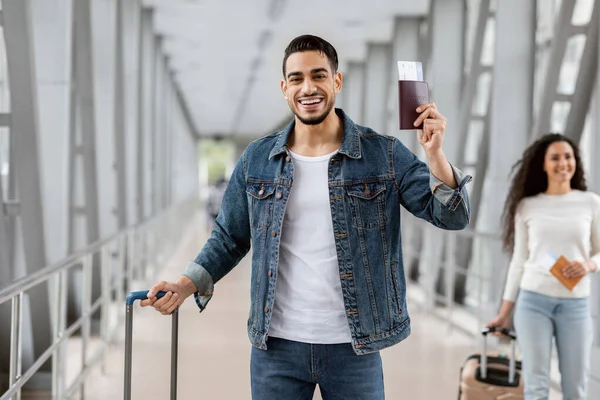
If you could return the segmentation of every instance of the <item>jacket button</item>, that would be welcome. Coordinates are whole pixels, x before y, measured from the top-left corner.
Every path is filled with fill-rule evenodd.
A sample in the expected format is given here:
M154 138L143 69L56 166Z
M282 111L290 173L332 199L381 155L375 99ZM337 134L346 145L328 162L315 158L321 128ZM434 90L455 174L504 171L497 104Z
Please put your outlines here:
M265 313L268 313L269 312L269 308L267 307L265 307L264 310Z
M276 237L277 233L274 231L272 231L271 235L273 236L271 237Z
M287 161L285 162L290 162L291 160L290 156L287 156L285 160Z
M272 275L272 271L269 270L268 272L268 276L271 277Z
M282 197L281 191L280 193L279 191L276 195L277 200L278 199L281 199Z

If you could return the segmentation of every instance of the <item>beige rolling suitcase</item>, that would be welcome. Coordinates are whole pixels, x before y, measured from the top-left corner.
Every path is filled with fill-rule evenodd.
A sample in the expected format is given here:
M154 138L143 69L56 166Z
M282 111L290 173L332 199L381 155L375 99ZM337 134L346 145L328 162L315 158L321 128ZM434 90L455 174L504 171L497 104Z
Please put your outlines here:
M507 400L524 399L523 384L521 373L521 362L515 359L516 349L516 335L512 332L497 328L487 328L482 331L484 337L482 353L473 355L468 358L461 369L460 377L459 400ZM487 350L487 335L491 332L499 332L511 338L512 350L510 358L503 355L488 355Z

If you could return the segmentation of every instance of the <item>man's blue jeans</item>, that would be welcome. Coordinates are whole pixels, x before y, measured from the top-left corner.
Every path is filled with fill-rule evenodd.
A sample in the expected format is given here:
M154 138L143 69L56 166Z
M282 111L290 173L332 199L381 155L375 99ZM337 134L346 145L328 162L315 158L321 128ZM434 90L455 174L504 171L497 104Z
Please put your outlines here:
M381 357L378 352L359 356L354 353L351 344L308 344L270 337L267 344L268 350L262 350L252 347L251 360L251 384L253 400L312 400L315 388L318 383L323 400L384 400L384 387Z

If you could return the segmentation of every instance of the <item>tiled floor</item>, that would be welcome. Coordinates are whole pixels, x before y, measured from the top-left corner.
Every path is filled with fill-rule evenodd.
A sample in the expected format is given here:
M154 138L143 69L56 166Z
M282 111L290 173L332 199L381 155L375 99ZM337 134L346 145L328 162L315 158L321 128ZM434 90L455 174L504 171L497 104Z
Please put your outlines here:
M180 309L178 396L179 400L228 399L242 400L249 399L249 363L250 345L246 335L246 323L249 300L249 282L250 266L246 259L219 284L210 305L203 314L199 314L193 300L188 300ZM413 322L413 333L408 339L396 346L382 352L385 372L386 399L416 399L455 400L457 396L459 369L466 357L476 350L473 346L473 340L458 333L445 334L438 321L415 310L412 314ZM170 318L162 316L153 310L136 307L134 327L133 400L156 399L165 400L169 398L169 374ZM95 372L86 387L86 400L122 399L123 367L122 334L117 343L109 352L106 376ZM158 278L171 280L177 277L188 260L194 257L203 242L202 235L197 232L186 239ZM321 399L317 392L314 399Z

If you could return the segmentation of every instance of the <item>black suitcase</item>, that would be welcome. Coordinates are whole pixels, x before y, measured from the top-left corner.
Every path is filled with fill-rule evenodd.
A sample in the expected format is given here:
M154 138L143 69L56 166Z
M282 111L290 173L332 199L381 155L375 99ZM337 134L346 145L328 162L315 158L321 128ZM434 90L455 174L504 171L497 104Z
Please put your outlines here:
M126 299L126 325L125 348L124 388L124 400L131 400L132 362L132 347L133 325L133 306L136 300L143 300L147 299L148 290L131 292ZM176 400L177 396L177 376L178 354L178 308L176 308L172 314L171 349L171 371L170 394L170 400ZM162 297L167 293L163 292L158 292L157 299Z

